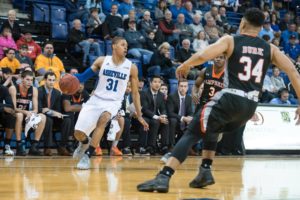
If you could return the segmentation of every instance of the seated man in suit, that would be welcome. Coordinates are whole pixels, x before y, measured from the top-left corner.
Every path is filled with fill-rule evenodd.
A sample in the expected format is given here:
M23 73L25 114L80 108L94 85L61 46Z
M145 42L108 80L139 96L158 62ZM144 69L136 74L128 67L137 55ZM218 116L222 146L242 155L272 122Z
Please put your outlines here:
M67 143L69 135L73 133L71 130L71 120L69 117L65 117L62 113L61 96L61 92L53 87L55 83L57 78L54 72L49 71L44 74L45 85L38 88L39 110L46 115L47 119L44 134L45 132L45 144L44 155L51 156L52 154L50 147L52 140L52 136L53 136L52 132L53 128L59 129L61 133L61 140L58 146L58 155L69 156L70 154L66 148Z
M167 103L168 116L169 122L169 144L171 149L175 144L175 136L177 132L178 134L177 138L178 140L187 126L191 121L193 118L192 100L191 96L187 94L188 88L188 81L185 79L181 79L178 83L178 91L170 95L169 95Z
M147 144L147 149L151 155L155 155L157 136L160 131L161 135L161 152L165 154L168 150L168 125L167 112L163 94L159 91L161 84L161 76L153 76L150 81L150 88L146 91L141 93L141 98L142 110L143 116L149 125L149 129L148 133L142 130L141 129L140 136L140 152L142 155L144 148Z

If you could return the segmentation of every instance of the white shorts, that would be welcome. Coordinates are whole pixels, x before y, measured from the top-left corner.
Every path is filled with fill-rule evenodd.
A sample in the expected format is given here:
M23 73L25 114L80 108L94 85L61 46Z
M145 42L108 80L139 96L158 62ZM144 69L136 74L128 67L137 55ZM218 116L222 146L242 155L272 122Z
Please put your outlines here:
M84 132L88 137L96 127L98 121L100 117L103 112L108 112L111 114L111 118L112 118L117 115L118 112L121 106L121 102L117 101L107 101L93 95L94 96L91 96L89 100L84 104L83 105L78 118L77 122L75 126L75 130L78 130Z

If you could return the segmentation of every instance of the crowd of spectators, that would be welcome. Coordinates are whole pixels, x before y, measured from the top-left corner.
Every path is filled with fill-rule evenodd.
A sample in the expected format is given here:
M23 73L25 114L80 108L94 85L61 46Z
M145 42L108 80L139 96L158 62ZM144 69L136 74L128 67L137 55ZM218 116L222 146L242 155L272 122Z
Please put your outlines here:
M130 101L130 88L125 94L123 107L125 114L124 133L133 126L139 134L139 146L136 151L142 154L166 153L175 143L174 122L181 127L182 119L178 109L180 101L176 98L188 96L187 89L187 81L178 83L178 91L171 95L165 92L168 88L168 79L174 79L177 66L186 60L197 51L200 51L226 34L238 35L238 24L231 22L227 12L236 13L242 13L249 7L255 6L263 9L266 17L265 23L259 35L263 39L277 46L295 63L295 67L300 71L300 47L299 43L300 25L300 16L297 16L296 7L291 6L294 1L287 7L287 2L278 0L268 1L217 1L159 0L152 10L143 9L142 2L127 0L102 0L64 0L68 18L72 25L68 34L67 47L83 54L82 68L72 68L70 73L76 73L91 65L90 55L97 57L106 53L101 50L99 40L110 40L116 36L123 36L128 41L128 58L140 60L143 65L143 77L150 78L147 84L147 90L143 85L145 80L141 76L140 86L143 110L145 116L151 127L148 135L139 128L128 108ZM17 123L30 115L15 105L19 102L15 100L29 81L34 88L38 88L36 98L34 94L29 101L34 102L35 110L31 108L32 112L40 113L46 121L43 130L43 136L49 140L45 144L44 155L52 155L50 149L53 129L60 129L64 134L58 146L59 155L70 155L73 146L67 143L72 136L72 132L64 131L68 129L72 130L82 103L89 98L82 85L80 92L72 96L62 95L59 90L58 81L66 72L62 59L55 55L55 46L50 42L45 42L42 47L34 41L31 33L27 31L22 31L16 20L16 11L11 9L8 13L8 18L2 25L0 31L0 70L1 90L10 92L12 101L1 103L1 116L20 112L24 114L21 119L16 117ZM286 75L275 66L270 66L264 82L261 98L261 103L284 104L298 104L297 98ZM210 62L193 69L187 78L194 81L203 67L210 67ZM17 155L24 155L21 137L17 137ZM128 139L128 134L124 134L126 143L122 147L124 153L130 153L129 148L131 144ZM184 121L187 125L192 112L185 110L186 117ZM169 106L168 100L174 102L175 97L177 106L175 110ZM29 152L33 155L42 155L36 148ZM5 145L9 145L11 134L7 134ZM161 134L160 146L156 147L158 134ZM150 60L147 64L143 62L146 56ZM32 143L38 143L40 135ZM5 131L11 132L12 126L7 126L10 130ZM8 107L16 110L2 109ZM171 128L172 135L167 134Z

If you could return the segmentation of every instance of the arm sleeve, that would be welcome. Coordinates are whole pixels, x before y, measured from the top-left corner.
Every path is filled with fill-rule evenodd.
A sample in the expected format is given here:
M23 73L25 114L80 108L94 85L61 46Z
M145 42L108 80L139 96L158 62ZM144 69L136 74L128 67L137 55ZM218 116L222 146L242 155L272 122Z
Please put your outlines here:
M94 76L95 76L98 74L91 69L93 68L89 68L87 69L82 73L78 74L80 73L73 75L78 78L78 80L82 83L86 81Z

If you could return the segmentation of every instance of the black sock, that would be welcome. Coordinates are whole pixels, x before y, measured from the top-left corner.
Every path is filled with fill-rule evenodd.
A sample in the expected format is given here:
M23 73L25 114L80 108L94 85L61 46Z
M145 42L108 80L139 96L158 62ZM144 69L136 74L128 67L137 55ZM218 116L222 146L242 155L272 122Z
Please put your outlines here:
M171 168L167 166L164 166L162 170L161 169L160 174L167 175L165 176L171 177L174 173L175 171Z
M202 162L201 167L205 168L206 169L210 169L212 164L213 160L209 159L203 159Z
M85 155L86 153L89 157L90 159L93 154L95 150L95 147L94 147L90 145L89 148L85 151Z
M34 140L33 141L32 139L31 144L35 144L39 142L40 141Z
M4 145L10 145L11 139L9 139L5 138L4 143Z
M19 146L22 144L22 140L17 141L19 140L16 141L18 147Z
M88 144L89 142L88 137L86 137L86 139L82 141L82 144Z

